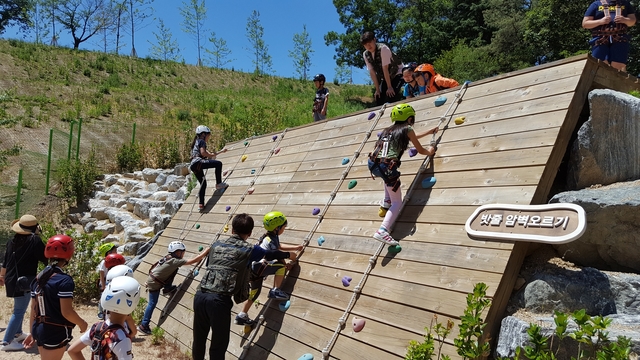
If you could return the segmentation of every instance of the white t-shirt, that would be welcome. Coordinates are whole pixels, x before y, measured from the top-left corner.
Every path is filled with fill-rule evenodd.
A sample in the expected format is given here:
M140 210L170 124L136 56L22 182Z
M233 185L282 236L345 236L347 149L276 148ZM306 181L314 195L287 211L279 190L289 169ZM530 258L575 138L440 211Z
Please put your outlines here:
M125 332L121 329L117 329L115 333L118 339L118 341L113 342L110 347L110 351L116 356L118 360L133 360L133 355L131 350L132 348L132 344L131 339L128 338ZM90 346L92 342L90 335L90 327L80 338L81 342L85 345ZM107 326L111 325L111 321L107 318L106 322ZM125 327L126 329L126 322Z
M102 272L105 274L105 279L108 270L106 267L105 262L104 258L98 265L96 269L99 275L101 271ZM100 281L100 285L102 286L106 286L106 284L102 284L102 281Z
M381 47L380 51L381 63L383 68L387 66L391 63L392 53L389 47L383 44ZM363 53L363 57L368 70L374 70L373 65L368 62L366 55L367 49ZM398 71L395 75L402 74L402 69L403 65L399 65ZM375 59L375 52L370 55ZM392 78L395 74L390 74Z

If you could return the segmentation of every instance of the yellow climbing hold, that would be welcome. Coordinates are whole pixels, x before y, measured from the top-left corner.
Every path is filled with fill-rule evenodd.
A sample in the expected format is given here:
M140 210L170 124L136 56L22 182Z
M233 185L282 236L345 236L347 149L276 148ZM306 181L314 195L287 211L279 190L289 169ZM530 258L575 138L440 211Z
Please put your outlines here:
M227 233L229 228L228 224L227 223L224 227L223 232L226 233Z
M242 155L241 160L243 162L247 159L247 155Z
M466 118L463 116L462 116L455 118L455 120L454 121L456 125L460 125L464 123Z

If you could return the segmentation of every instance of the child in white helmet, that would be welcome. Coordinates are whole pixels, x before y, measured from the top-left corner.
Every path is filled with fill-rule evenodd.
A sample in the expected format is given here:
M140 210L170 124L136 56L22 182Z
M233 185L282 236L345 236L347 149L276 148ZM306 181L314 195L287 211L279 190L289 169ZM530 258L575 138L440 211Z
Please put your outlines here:
M108 313L106 320L97 322L77 340L73 342L67 351L72 360L85 360L81 350L87 346L91 345L92 358L127 360L133 359L131 338L126 329L126 320L137 306L139 301L141 288L139 283L134 278L127 276L119 276L112 279L105 288L100 300L102 306Z
M138 330L147 335L151 334L151 330L150 325L151 317L158 301L161 288L164 295L170 295L177 290L177 286L173 285L173 280L178 271L179 267L186 265L198 264L209 252L209 248L205 249L195 257L187 260L182 258L186 251L185 245L179 241L174 241L168 244L168 254L162 258L151 267L146 284L149 293L147 306L144 313L142 321L138 326Z
M216 182L216 190L225 189L228 185L222 182L222 162L214 159L219 153L223 153L227 151L227 149L223 149L219 152L212 152L207 151L207 141L210 139L211 131L207 126L201 125L196 128L196 134L192 144L190 169L196 177L200 185L199 196L199 209L204 210L204 200L207 184L204 172L205 169L214 168L215 170Z

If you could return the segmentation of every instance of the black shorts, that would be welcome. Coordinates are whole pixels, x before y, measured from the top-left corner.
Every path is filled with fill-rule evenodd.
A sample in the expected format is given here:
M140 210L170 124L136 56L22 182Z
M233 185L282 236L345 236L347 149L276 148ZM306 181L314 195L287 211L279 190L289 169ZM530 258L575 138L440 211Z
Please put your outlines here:
M72 327L56 325L45 323L36 323L32 329L33 336L38 345L50 350L58 349L67 345L72 339Z

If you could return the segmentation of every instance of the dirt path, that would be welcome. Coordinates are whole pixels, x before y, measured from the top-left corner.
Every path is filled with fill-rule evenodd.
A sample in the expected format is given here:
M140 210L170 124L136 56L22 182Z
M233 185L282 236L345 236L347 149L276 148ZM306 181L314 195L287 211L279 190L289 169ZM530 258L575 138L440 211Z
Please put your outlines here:
M160 345L152 345L150 336L138 336L134 339L133 348L133 353L136 359L185 359L184 355L176 348L172 344L164 343ZM11 299L6 297L6 293L3 286L0 290L0 336L4 337L4 332L12 312L13 302ZM0 352L0 359L7 360L30 360L41 359L36 348L24 351L6 352ZM97 309L95 306L81 305L76 305L75 308L79 315L90 324L98 321L96 314ZM81 334L77 326L73 332L73 339L75 340L79 338ZM82 351L86 359L90 359L90 352L88 346ZM28 331L28 312L22 327L24 331ZM65 352L62 360L69 360L70 358Z

